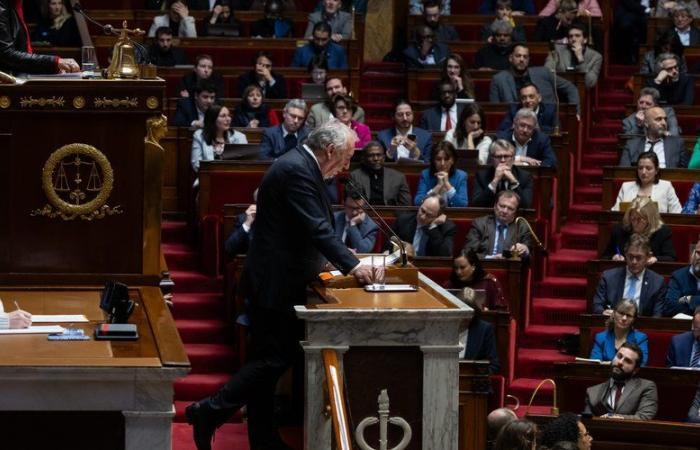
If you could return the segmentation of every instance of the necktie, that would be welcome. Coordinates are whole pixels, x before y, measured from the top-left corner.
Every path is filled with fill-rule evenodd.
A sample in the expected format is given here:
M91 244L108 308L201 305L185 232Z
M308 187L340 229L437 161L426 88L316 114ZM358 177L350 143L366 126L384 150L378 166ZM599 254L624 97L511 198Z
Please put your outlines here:
M28 53L33 53L33 50L31 46L31 40L27 25L26 24L23 13L23 5L21 0L15 0L15 10L19 20L26 33L27 46L26 51Z
M700 342L696 341L695 346L694 345L695 349L691 358L689 367L700 367Z
M614 403L613 410L616 412L619 406L619 401L621 397L622 393L622 390L624 386L624 383L615 383L615 387L616 387Z
M452 129L452 124L449 110L447 108L445 111L446 116L445 125L445 131L450 131L448 130Z
M295 134L291 133L290 133L286 135L284 139L285 143L285 152L286 152L296 147L297 143L297 138Z
M627 291L625 297L625 298L630 299L634 299L635 297L637 280L637 276L632 274L629 278L629 282Z
M498 232L497 239L496 251L495 254L502 254L505 241L505 237L507 226L500 223L497 227Z
M427 232L428 234L428 226L423 226L425 227L421 227L422 233L422 237L421 237L419 249L417 249L417 255L420 256L426 256L426 253L428 237Z

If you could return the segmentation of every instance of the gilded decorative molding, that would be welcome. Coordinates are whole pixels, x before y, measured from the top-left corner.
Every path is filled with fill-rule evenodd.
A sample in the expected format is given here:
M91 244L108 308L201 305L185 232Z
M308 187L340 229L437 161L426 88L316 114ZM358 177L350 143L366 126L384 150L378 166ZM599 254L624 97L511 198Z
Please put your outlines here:
M30 211L30 216L46 216L50 218L55 218L59 217L66 221L78 218L89 221L103 218L108 215L122 214L121 206L110 207L106 203L112 191L114 180L114 174L110 163L104 154L94 147L86 144L73 143L64 146L53 152L45 163L42 172L42 187L49 202L44 207Z
M111 99L104 97L101 98L95 98L94 103L96 108L103 108L110 107L116 108L121 107L134 108L138 107L138 97L126 97L122 99L114 98Z
M146 106L150 109L155 109L159 106L159 102L158 98L154 96L151 96L146 99Z
M160 144L160 140L164 137L167 132L167 118L164 114L159 116L155 116L147 119L146 124L147 130L147 134L144 140L145 144L149 144L162 152L164 150Z
M20 102L20 106L23 108L29 108L38 106L41 107L49 106L54 107L61 107L65 106L65 100L63 96L58 97L54 96L47 98L42 97L38 98L34 98L32 95L28 97L21 97Z
M6 109L10 107L11 105L11 99L7 96L0 96L0 109Z
M74 108L79 109L81 109L85 107L86 103L86 101L84 97L80 96L77 96L73 98L73 104Z

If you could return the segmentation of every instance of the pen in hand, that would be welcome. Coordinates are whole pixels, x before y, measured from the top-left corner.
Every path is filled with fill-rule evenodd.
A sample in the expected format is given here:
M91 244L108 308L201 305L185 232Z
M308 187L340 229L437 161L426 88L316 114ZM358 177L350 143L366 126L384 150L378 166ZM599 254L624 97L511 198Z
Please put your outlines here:
M16 307L17 310L21 310L21 308L19 306L17 301L15 299L14 303Z

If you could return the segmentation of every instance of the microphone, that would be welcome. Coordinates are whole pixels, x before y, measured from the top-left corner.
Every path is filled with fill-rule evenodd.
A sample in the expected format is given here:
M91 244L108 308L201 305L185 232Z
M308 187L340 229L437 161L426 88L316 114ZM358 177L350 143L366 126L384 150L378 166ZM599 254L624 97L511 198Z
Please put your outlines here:
M558 93L557 88L557 67L559 64L559 56L556 50L556 44L554 40L549 41L549 46L550 54L555 62L555 66L552 70L553 78L553 88L555 103L555 119L556 117L554 129L551 135L554 136L560 136L559 118L560 112L560 102Z
M515 218L515 222L517 223L519 222L523 222L526 226L533 237L536 243L540 248L543 255L543 256L547 257L548 255L548 251L544 246L534 231L529 223L524 217L519 216Z
M406 267L408 263L408 260L404 242L400 238L370 203L368 199L364 196L361 189L348 177L343 176L338 178L341 183L355 192L363 201L366 206L372 211L374 218L378 221L381 226L380 229L385 236L389 238L390 242L395 243L400 249L401 267ZM364 206L362 209L367 212Z
M541 387L546 383L550 383L554 388L553 395L553 402L552 406L550 410L550 414L554 416L559 416L559 409L557 405L557 394L556 390L557 390L556 382L552 379L543 379L538 385L534 391L530 400L528 404L527 409L525 415L529 415L529 412L536 395Z

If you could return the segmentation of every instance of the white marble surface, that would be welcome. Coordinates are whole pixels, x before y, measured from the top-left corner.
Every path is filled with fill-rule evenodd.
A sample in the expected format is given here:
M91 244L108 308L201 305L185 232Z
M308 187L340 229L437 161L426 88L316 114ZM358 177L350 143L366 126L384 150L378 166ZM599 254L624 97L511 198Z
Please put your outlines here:
M422 346L423 358L423 440L422 449L430 448L446 450L457 450L458 440L458 395L459 369L458 362L459 346Z

